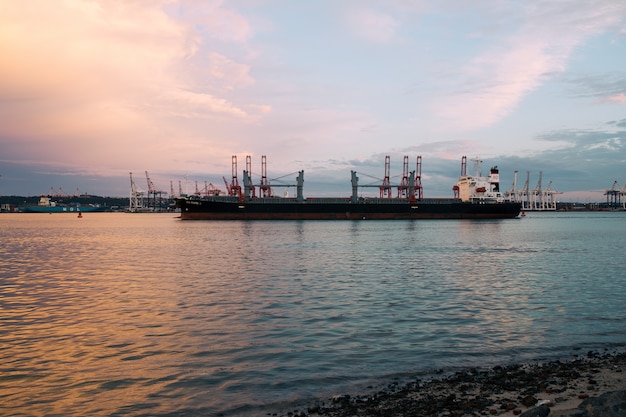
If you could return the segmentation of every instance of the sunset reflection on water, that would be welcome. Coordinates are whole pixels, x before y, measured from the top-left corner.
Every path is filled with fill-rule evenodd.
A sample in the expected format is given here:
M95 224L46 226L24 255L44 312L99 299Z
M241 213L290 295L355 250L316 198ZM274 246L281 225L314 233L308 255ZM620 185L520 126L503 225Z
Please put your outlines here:
M261 414L274 404L328 395L377 380L449 366L481 365L562 353L564 349L625 343L620 333L625 313L620 294L624 294L623 256L611 236L620 233L615 221L626 222L626 216L584 218L528 216L522 220L501 221L281 222L182 222L173 214L90 213L79 219L72 215L0 214L0 396L0 415L166 415L172 413L242 415ZM597 278L593 286L585 284L593 272Z

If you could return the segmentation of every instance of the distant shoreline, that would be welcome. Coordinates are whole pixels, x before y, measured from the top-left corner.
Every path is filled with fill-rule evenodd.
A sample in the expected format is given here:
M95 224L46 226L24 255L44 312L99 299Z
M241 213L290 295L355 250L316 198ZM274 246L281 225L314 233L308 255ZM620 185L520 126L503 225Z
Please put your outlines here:
M69 204L74 204L78 203L86 205L90 204L110 207L112 211L126 211L130 204L129 197L107 197L92 195L82 195L80 196L49 196L51 199ZM619 207L612 207L605 202L584 203L578 202L563 202L557 204L557 210L546 210L537 212L578 212L601 211L605 212L610 211L624 211L623 206ZM17 212L24 207L37 204L41 196L0 196L0 204L3 212ZM175 200L164 198L161 206L166 207L173 204ZM525 212L536 212L529 210L525 210Z

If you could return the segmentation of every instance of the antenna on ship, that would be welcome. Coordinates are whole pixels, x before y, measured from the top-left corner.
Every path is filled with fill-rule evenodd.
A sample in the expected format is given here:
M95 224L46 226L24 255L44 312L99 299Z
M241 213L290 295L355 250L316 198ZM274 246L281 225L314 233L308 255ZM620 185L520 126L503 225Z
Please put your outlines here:
M479 171L480 171L480 165L483 161L481 160L477 157L476 156L473 160L475 168L475 177L480 177L481 175Z

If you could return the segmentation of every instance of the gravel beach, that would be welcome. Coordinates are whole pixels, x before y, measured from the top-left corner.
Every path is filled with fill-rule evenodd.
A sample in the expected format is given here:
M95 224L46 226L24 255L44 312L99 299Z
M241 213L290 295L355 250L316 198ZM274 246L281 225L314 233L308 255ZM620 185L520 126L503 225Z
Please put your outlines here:
M338 395L310 406L305 410L292 410L283 416L314 417L322 416L335 417L371 416L475 417L479 416L524 417L622 417L626 417L626 352L594 352L578 355L572 359L488 368L471 368L427 380L418 379L401 385L391 384L381 391L358 395Z

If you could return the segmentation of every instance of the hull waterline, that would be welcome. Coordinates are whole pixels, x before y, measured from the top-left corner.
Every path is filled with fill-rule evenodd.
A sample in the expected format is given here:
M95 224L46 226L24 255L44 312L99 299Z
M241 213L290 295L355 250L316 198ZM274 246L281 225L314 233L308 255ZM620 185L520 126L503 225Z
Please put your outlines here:
M366 201L355 203L345 202L254 202L222 201L210 199L177 199L177 205L181 211L181 219L186 220L395 220L418 219L492 219L515 218L520 214L521 204L511 202L488 204L465 203L458 200L429 200L410 202L405 200L377 202Z

